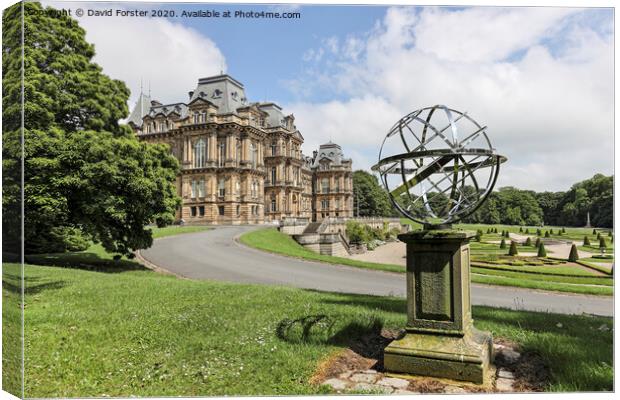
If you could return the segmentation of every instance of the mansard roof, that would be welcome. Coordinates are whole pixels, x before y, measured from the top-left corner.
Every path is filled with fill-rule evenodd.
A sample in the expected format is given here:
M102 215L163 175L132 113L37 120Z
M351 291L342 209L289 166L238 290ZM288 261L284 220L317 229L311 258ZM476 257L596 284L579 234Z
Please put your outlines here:
M335 143L330 140L329 142L324 144L320 145L317 155L314 160L313 167L318 167L321 162L328 162L334 165L338 166L342 164L351 162L351 160L345 158L341 146Z
M196 89L190 93L190 102L198 98L203 98L218 106L218 113L233 113L240 107L247 105L247 100L244 89L243 84L226 74L218 75L199 79Z
M174 113L176 113L181 119L186 117L188 113L188 108L187 104L183 103L175 103L171 104L152 106L148 114L152 119L158 115L163 115L167 117Z
M128 123L131 123L137 127L141 127L143 122L143 118L149 113L151 106L151 97L143 93L140 93L139 97L133 109L128 118Z

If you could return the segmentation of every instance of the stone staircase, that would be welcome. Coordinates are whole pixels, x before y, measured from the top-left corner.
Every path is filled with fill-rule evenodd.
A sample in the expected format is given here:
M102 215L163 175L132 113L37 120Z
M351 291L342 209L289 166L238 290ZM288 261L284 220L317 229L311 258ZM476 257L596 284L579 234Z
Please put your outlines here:
M312 222L310 223L309 223L305 229L304 228L303 234L313 234L318 233L320 226L321 228L322 222Z

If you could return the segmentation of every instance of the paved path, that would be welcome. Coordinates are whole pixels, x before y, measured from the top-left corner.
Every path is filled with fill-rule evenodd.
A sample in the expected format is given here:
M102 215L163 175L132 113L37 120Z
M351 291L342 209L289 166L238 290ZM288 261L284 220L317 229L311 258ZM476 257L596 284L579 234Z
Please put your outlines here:
M150 249L141 251L142 256L153 264L176 274L193 279L209 279L234 282L284 285L324 291L363 294L405 296L405 275L393 273L319 263L280 256L245 247L233 240L236 236L258 227L245 226L219 227L212 230L157 239ZM613 301L611 297L603 297L553 293L515 288L480 285L473 284L472 289L472 303L479 305L485 305L537 311L546 311L569 314L589 313L609 316L613 315Z

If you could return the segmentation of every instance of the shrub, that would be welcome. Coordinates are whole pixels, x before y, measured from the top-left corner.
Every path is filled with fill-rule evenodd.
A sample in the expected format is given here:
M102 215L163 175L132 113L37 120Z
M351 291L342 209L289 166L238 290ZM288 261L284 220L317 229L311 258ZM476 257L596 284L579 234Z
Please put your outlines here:
M541 229L537 229L537 236L542 236L542 232Z
M541 239L539 238L537 238L535 243L535 247L537 248L540 247L541 243Z
M553 229L550 229L549 233L552 235L554 234Z
M606 248L607 246L606 241L604 237L601 237L599 240L599 248Z
M479 232L477 232L475 236L475 239L477 242L481 242L482 234Z
M492 233L490 228L487 229L487 234L488 234Z
M597 234L597 240L600 240L602 236L600 232Z
M523 229L521 226L519 229L520 234L521 233L523 233Z
M609 231L608 234L609 237L612 237L613 236L612 231Z
M512 241L511 240L511 244L509 250L508 255L512 256L516 256L518 253L516 242Z
M593 229L592 234L594 235L598 234L597 233L596 229Z
M367 226L355 221L349 220L346 224L346 233L351 243L368 243L371 239L367 229L366 230Z
M562 227L561 231L562 233L566 233L566 231L564 227Z
M543 243L541 241L539 248L538 246L538 250L537 257L546 257L547 255L546 250Z
M525 234L529 234L529 228L526 228L525 230Z
M530 237L527 237L527 238L524 244L526 246L532 246L532 242Z
M395 238L401 233L400 229L399 229L395 227L391 229L390 229L389 233L390 237Z
M577 248L575 244L574 243L571 247L570 253L569 254L568 261L573 262L577 261L579 258Z
M499 248L501 249L505 249L506 248L506 244L505 239L502 238Z
M585 237L584 235L583 245L586 246L590 246L591 244L591 243L587 235Z
M549 238L550 236L549 231L545 231L545 236L544 234L545 238Z

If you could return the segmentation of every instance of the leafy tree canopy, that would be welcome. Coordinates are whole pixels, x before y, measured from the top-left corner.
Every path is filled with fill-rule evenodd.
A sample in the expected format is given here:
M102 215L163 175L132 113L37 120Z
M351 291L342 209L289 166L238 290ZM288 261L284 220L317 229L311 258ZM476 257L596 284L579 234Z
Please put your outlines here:
M174 211L179 203L174 184L179 164L165 146L140 143L127 126L119 125L118 120L127 116L128 89L122 81L109 79L93 61L94 47L85 41L85 32L73 18L56 13L43 12L40 3L24 3L24 128L21 130L21 3L6 10L3 16L3 213L4 244L16 249L19 245L21 216L20 203L22 149L20 139L24 138L24 240L26 252L64 251L83 247L86 238L99 242L109 251L128 255L133 250L150 246L152 242L151 232L144 225L151 223L164 225L172 221Z
M387 194L383 188L379 184L377 177L368 172L361 170L356 170L353 174L354 214L358 216L394 216L395 212Z

